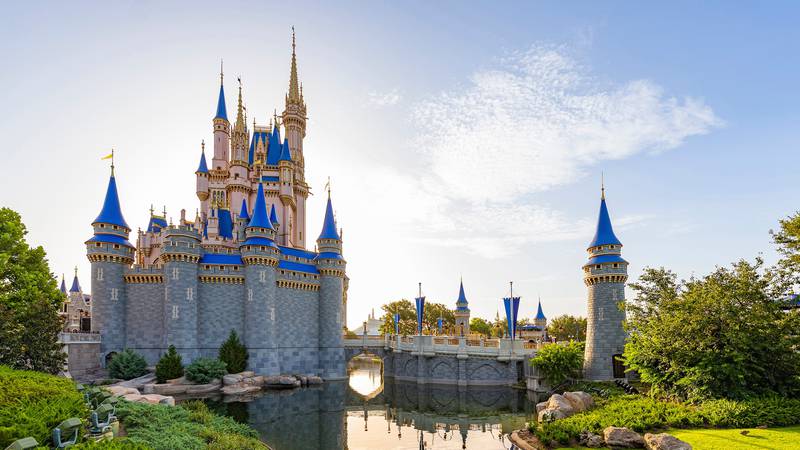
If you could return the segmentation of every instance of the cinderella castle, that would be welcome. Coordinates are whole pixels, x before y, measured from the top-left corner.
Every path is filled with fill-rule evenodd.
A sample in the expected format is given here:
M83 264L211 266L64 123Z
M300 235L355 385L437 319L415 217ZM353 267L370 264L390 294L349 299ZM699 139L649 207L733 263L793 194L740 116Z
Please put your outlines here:
M126 347L143 354L151 365L173 344L187 363L200 356L214 357L232 329L236 331L249 349L249 369L268 375L286 373L317 374L331 380L346 377L342 334L345 317L348 282L340 232L335 221L329 190L323 225L313 252L307 249L306 203L310 190L305 178L303 141L306 134L307 111L298 74L293 34L289 86L282 115L275 115L268 125L248 127L240 83L234 124L228 118L222 74L213 126L213 155L208 163L203 142L199 165L195 173L199 208L191 221L182 209L178 224L151 210L146 230L138 230L135 247L128 241L131 228L122 216L112 159L111 174L101 212L93 222L94 235L85 243L92 270L92 330L101 332L101 358L103 362Z

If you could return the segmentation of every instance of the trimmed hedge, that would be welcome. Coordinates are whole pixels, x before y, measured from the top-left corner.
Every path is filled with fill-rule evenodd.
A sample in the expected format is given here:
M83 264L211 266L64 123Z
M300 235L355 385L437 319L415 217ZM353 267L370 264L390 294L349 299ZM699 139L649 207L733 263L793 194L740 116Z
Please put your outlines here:
M760 425L781 426L800 424L800 399L774 398L765 398L742 401L720 400L708 401L697 405L668 401L663 401L637 395L615 396L607 400L599 399L599 406L591 410L567 418L544 424L537 428L535 424L531 424L531 430L544 442L556 441L566 443L573 439L577 439L581 432L586 431L601 434L603 429L609 426L627 427L638 432L650 431L666 428L698 428L705 427L738 428L755 427Z
M83 396L76 389L74 384L71 380L37 372L15 370L0 365L0 448L4 448L17 439L32 436L42 445L50 443L52 429L64 420L71 417L85 419L88 415L88 411L83 401Z

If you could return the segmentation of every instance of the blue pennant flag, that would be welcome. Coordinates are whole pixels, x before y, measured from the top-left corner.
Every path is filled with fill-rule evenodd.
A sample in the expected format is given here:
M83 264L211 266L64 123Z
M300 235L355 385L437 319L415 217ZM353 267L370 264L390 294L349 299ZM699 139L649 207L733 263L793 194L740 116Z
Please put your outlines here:
M416 304L417 319L418 327L417 326L418 331L418 335L422 335L422 329L424 313L425 301L425 296L415 298Z
M439 334L442 334L443 328L443 318L439 317L437 321L437 326Z
M399 329L400 315L399 313L395 313L393 316L393 317L395 332L396 335L399 335Z
M516 331L518 314L520 299L522 297L510 297L503 299L507 320L508 325L507 328L508 333L511 338L514 339Z

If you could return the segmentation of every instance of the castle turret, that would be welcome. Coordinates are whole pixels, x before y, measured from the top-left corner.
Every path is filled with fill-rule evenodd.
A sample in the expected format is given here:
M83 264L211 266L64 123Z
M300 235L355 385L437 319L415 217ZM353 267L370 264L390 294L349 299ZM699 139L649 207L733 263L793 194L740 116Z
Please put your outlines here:
M286 246L297 246L296 241L295 216L296 206L294 192L293 166L289 147L286 139L280 147L281 151L278 163L280 184L279 192L281 204L282 204L284 227L279 234L280 242Z
M167 227L162 233L163 239L163 248L160 258L164 268L164 286L165 290L164 313L164 326L165 331L163 348L174 345L187 364L198 356L197 350L198 318L197 301L199 297L198 284L198 262L202 254L201 239L200 234L192 227L188 225L181 225Z
M92 331L99 331L101 335L101 364L105 365L107 357L113 352L119 352L125 348L126 330L126 290L124 280L124 270L134 261L134 248L128 240L130 228L124 219L121 211L114 171L113 163L102 210L92 224L94 231L93 237L86 241L87 255L92 267L91 285L93 309Z
M541 301L539 298L537 310L537 313L534 319L534 325L538 326L542 331L546 330L547 324L547 319L543 312L542 307Z
M322 231L317 241L319 253L316 260L317 267L320 274L319 309L319 358L320 366L326 371L322 376L326 379L342 379L346 378L344 351L342 337L344 329L344 310L345 271L346 263L342 255L342 241L337 230L329 191L325 216Z
M245 234L245 230L250 220L247 206L246 199L242 199L240 212L237 218L237 231L238 235L237 239L240 241L244 241L246 239Z
M614 234L606 202L603 188L601 192L601 201L596 233L588 247L589 259L583 267L584 273L584 281L588 289L588 304L586 345L584 361L584 377L591 380L606 380L624 377L624 369L621 362L616 360L623 352L626 339L626 334L623 328L623 322L625 318L624 305L624 289L627 278L627 262L621 256L622 244Z
M212 161L212 170L228 170L230 142L230 124L227 117L224 92L223 75L222 70L220 73L220 87L217 108L215 116L213 120L214 138L214 153Z
M456 305L456 309L454 313L455 319L456 334L462 336L469 335L470 331L469 325L470 317L470 312L464 290L463 281L460 282L459 294Z
M196 194L202 205L201 209L204 214L208 214L208 205L207 201L209 197L209 180L208 169L204 150L205 145L203 140L201 143L201 155L198 167L195 173L196 175Z
M280 370L275 341L276 315L276 269L279 257L278 248L274 242L275 233L268 218L263 185L259 182L252 215L246 229L246 240L239 245L245 267L245 320L243 337L249 351L248 368L264 375L277 375Z

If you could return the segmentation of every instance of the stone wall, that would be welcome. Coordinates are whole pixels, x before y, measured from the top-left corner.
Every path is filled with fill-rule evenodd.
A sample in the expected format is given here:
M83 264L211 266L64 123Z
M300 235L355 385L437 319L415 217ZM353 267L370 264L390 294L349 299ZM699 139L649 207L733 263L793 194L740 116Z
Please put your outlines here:
M71 376L75 379L83 379L87 374L100 368L100 353L101 349L99 343L85 343L75 342L65 345L65 351L68 356L68 368Z
M624 300L624 283L616 283L603 282L588 286L588 302L587 335L584 368L584 377L591 380L608 380L613 379L613 355L623 353L626 337L623 325L625 314L618 304Z

